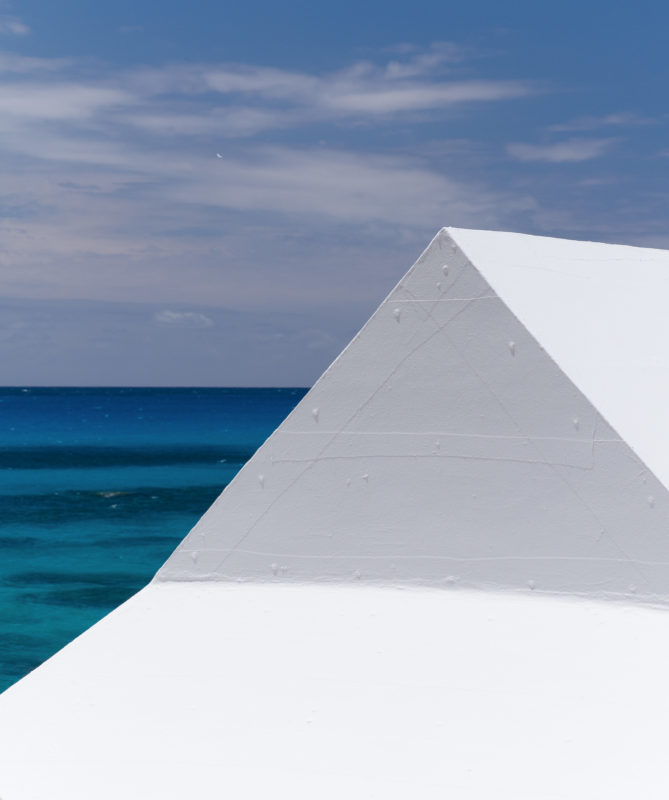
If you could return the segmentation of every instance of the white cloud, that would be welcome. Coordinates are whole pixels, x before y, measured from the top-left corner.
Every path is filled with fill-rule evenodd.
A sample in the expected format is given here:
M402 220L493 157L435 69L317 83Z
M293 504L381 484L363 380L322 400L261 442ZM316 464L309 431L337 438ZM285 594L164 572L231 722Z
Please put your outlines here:
M651 118L643 117L632 112L619 112L601 116L583 116L564 123L551 125L548 129L556 132L587 131L596 130L605 127L646 125L655 122Z
M58 120L77 120L89 118L101 110L134 103L135 99L126 92L116 88L72 83L39 83L22 81L0 85L0 114L17 118L29 118L41 123Z
M458 47L442 42L424 50L414 48L386 63L359 62L333 73L309 73L249 65L212 64L170 65L112 73L97 65L98 76L87 79L77 77L77 65L70 60L25 57L15 53L0 52L0 73L9 76L0 87L0 148L45 160L123 168L126 161L142 173L153 171L140 164L134 151L144 148L149 165L156 147L173 160L182 160L191 139L217 140L248 139L262 133L324 125L392 124L397 118L416 125L447 110L468 104L506 101L530 95L537 90L529 81L457 80L444 72L464 55ZM180 141L178 148L168 155L155 139ZM224 148L214 144L214 152ZM423 117L407 118L412 113Z
M443 58L431 53L408 62L404 70L399 62L391 62L381 68L363 61L337 73L318 76L253 66L220 68L206 73L205 78L210 88L220 93L259 97L273 101L288 101L296 106L311 109L312 116L324 118L353 116L366 117L395 114L411 110L434 110L464 103L497 101L524 97L539 91L532 82L519 80L445 80L438 75L431 74L441 65Z
M184 174L182 184L173 188L175 197L190 203L204 203L227 208L312 216L318 215L352 223L373 222L422 226L447 224L443 220L497 216L497 208L527 207L527 200L452 179L430 168L424 160L405 156L368 154L322 148L308 149L275 146L255 148L235 157L203 165L190 177Z
M259 131L305 125L310 122L345 123L395 117L408 111L435 112L470 103L494 102L526 97L541 91L537 84L528 80L456 79L448 71L447 65L464 58L462 48L442 42L423 51L413 52L402 60L395 59L383 64L357 62L339 71L328 73L311 73L247 64L213 64L169 65L165 67L141 69L123 76L124 86L153 104L149 113L127 118L127 123L166 132L188 130L191 115L204 131L218 125L222 136L251 136ZM188 103L213 92L221 99L204 115ZM180 114L175 113L174 95L182 96L183 104ZM162 108L160 99L169 96L169 109ZM166 125L159 124L164 114Z
M22 36L30 33L30 29L26 24L16 17L0 14L0 35L9 35Z
M27 57L16 53L0 51L0 74L11 73L18 74L37 75L41 73L56 72L63 70L73 63L68 59L52 59L33 57Z
M454 45L443 44L413 53L407 58L378 65L361 61L334 73L315 74L251 65L212 64L170 65L160 68L145 68L103 76L96 80L63 80L63 75L77 66L64 59L41 59L0 52L0 74L14 74L18 78L0 87L0 114L43 121L92 117L96 113L101 125L105 114L108 121L162 136L219 136L223 138L247 138L265 131L304 127L310 124L356 124L362 120L380 124L411 112L435 114L464 104L497 102L526 97L539 90L532 82L522 80L456 79L444 74L444 65L463 57Z
M461 103L498 101L523 96L532 90L526 81L444 80L441 69L462 56L455 47L441 43L425 51L414 50L406 57L380 66L361 61L335 73L320 75L254 66L176 66L101 76L89 82L63 78L72 65L44 60L7 62L23 71L23 77L0 85L0 148L38 163L50 162L59 186L91 183L90 171L113 170L117 174L116 190L132 185L137 196L162 208L166 202L235 210L316 216L346 222L414 225L423 227L448 221L498 217L497 207L526 208L529 201L450 177L431 167L428 158L365 152L354 147L303 147L252 143L223 148L215 139L250 136L260 130L372 117L381 126L390 115L450 107ZM80 213L85 220L102 201L89 190ZM211 105L212 88L229 103ZM22 186L28 187L25 161L21 167ZM199 138L209 143L205 152L198 143ZM225 151L223 159L215 159L216 151ZM104 249L107 237L97 237ZM99 226L107 227L104 214Z
M212 327L214 324L212 319L204 314L195 312L179 312L168 310L164 310L154 314L154 319L157 323L166 325L193 328L203 328Z
M385 68L385 73L388 78L409 78L421 76L432 73L436 69L446 64L461 62L465 57L466 53L465 49L458 45L448 42L435 42L424 52L415 52L415 48L400 48L400 52L404 51L404 55L415 53L403 61L395 60L388 63Z
M492 188L485 179L464 178L458 154L434 156L428 151L411 156L392 150L392 134L398 119L404 126L451 119L442 112L524 96L534 90L529 82L454 78L451 72L461 53L442 45L424 50L413 48L382 63L358 62L334 73L305 73L251 65L197 64L119 71L98 63L79 64L60 59L31 59L9 53L0 54L0 71L9 74L0 87L0 291L13 296L147 300L161 304L157 325L207 327L207 321L175 307L175 303L201 304L212 301L250 304L281 302L289 308L321 298L325 269L341 276L341 290L352 278L361 287L360 264L368 276L396 259L403 267L430 233L445 224L496 227L533 206L525 192ZM325 134L333 144L314 144ZM278 261L280 269L263 266ZM378 282L369 291L376 298ZM267 131L278 131L273 142Z
M248 94L256 94L273 99L292 100L311 100L316 96L322 79L302 73L264 67L248 66L226 67L204 72L203 76L209 88L223 94L237 93Z
M149 113L133 113L120 118L125 123L141 130L165 137L172 136L219 136L223 138L245 138L265 130L282 128L297 125L296 114L289 115L277 110L254 107L230 106L229 107L208 109L203 112L178 113L157 109Z
M512 143L507 146L507 151L510 156L518 160L527 162L540 161L555 163L580 162L592 159L603 155L618 140L614 138L598 139L574 138L568 140L551 144L539 145L524 143Z
M325 106L331 109L363 115L386 114L395 114L400 112L432 110L463 103L506 100L526 96L532 92L530 85L520 81L472 81L443 82L435 85L407 84L386 88L382 85L338 87L338 91L325 96L322 101Z

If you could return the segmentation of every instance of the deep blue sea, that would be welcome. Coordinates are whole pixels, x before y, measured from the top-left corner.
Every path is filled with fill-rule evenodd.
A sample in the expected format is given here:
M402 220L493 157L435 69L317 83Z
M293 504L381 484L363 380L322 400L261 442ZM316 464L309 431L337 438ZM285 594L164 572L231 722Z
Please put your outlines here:
M0 388L0 690L5 689L146 584L188 531L256 449L306 393L305 389Z

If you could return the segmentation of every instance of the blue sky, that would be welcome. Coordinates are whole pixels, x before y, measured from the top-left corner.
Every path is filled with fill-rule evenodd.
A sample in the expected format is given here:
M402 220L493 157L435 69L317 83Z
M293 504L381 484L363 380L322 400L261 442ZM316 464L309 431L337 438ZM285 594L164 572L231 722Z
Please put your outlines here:
M663 3L492 2L301 2L187 3L174 0L121 0L109 5L82 0L0 0L0 363L4 385L308 385L318 376L412 262L438 228L447 225L515 230L541 234L669 247L667 224L669 161L667 90L669 82L669 11Z

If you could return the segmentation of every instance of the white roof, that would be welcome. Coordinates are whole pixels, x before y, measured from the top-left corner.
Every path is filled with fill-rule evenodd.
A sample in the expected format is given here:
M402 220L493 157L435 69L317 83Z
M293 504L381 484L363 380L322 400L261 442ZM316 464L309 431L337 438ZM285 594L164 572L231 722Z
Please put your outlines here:
M628 800L633 797L667 800L669 781L666 765L666 733L669 710L666 678L669 655L666 613L638 606L478 592L338 586L171 584L149 586L0 698L0 797L7 800L200 800L277 798L281 800L403 800L407 798L475 800Z
M667 487L669 478L669 251L499 232L449 229L451 234L500 297L576 385L656 475Z
M234 480L158 574L158 580L371 581L382 584L447 585L603 596L634 596L658 603L669 599L669 493L659 477L669 478L664 453L669 451L669 414L663 413L664 360L669 362L669 320L658 300L669 285L669 253L511 234L443 229L362 330ZM621 276L635 274L636 291L626 291ZM650 353L659 366L652 370L636 353ZM653 474L640 458L643 452L659 469Z
M669 253L500 233L443 229L350 345L233 481L146 588L0 697L0 797L4 800L176 800L184 797L375 798L559 800L581 798L667 798L664 735L669 716L665 687L668 653L665 606L669 598L669 423L661 403L669 354L669 325L661 309L669 277Z

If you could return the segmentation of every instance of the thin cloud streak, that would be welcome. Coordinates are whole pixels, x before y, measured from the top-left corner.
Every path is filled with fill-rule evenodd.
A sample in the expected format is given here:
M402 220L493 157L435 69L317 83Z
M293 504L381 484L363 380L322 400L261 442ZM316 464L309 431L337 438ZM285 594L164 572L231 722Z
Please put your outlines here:
M614 138L600 139L591 139L573 138L568 140L552 144L540 145L524 143L512 143L507 146L507 152L511 157L520 161L529 162L572 163L581 162L602 156L619 140Z
M98 82L63 80L62 76L77 66L63 59L41 59L0 52L0 73L13 73L24 79L4 86L2 91L7 101L2 108L11 110L11 103L16 103L13 113L38 118L42 108L53 109L46 119L53 118L57 104L69 105L72 94L98 98L98 108L119 114L127 107L121 121L127 125L172 134L206 134L215 130L222 136L252 136L260 131L322 122L343 124L364 120L381 121L409 111L436 112L460 105L505 101L527 97L541 91L534 82L526 80L465 79L453 77L443 65L456 59L448 47L411 57L404 63L395 60L381 66L361 61L335 73L313 74L252 65L168 65L162 68L139 69L101 76ZM141 104L142 112L134 113Z
M555 132L569 132L592 131L608 127L621 127L647 125L655 123L654 119L640 116L632 112L618 112L600 116L583 116L564 123L556 124L549 126L547 130Z
M292 103L297 108L309 108L314 118L329 118L343 116L375 117L381 115L392 115L411 110L435 110L458 104L497 101L525 97L540 91L533 82L520 80L455 80L429 74L427 63L434 67L434 62L429 60L419 69L415 65L403 72L395 61L383 68L362 62L332 75L312 76L302 73L255 67L233 67L205 73L204 77L209 87L223 95L238 95Z
M407 111L441 111L461 104L509 101L534 92L529 81L455 79L449 72L465 56L456 46L441 43L379 65L361 61L335 73L319 75L248 65L182 65L100 74L94 79L75 81L76 64L59 59L28 59L10 54L0 55L0 67L19 76L0 87L0 148L8 157L2 177L5 190L22 194L22 206L37 209L29 219L4 221L5 233L21 239L20 256L7 247L0 259L25 258L27 252L41 251L41 238L53 233L55 251L78 242L80 252L138 252L139 245L129 246L122 225L130 225L143 202L170 218L166 204L226 209L234 211L315 217L353 225L400 225L422 229L448 220L498 219L498 207L506 212L530 207L530 199L444 174L431 166L429 158L366 152L351 145L343 148L254 143L253 136L261 131L322 124L341 124L368 119L381 126ZM233 148L214 147L214 140L238 138ZM68 218L61 221L69 235L59 229L61 209L68 209ZM23 235L41 225L41 236ZM210 152L203 152L200 141L209 143ZM220 148L225 150L223 159L213 157ZM117 226L112 234L108 219Z
M191 328L205 328L213 326L214 323L211 317L201 313L189 311L174 311L168 309L155 313L153 318L156 323L163 325Z
M308 150L274 146L254 149L246 155L217 163L214 171L208 163L206 171L200 170L196 182L186 181L174 189L176 198L186 202L202 202L231 209L260 210L311 216L318 215L349 223L377 222L418 226L437 225L440 219L486 216L495 216L498 208L528 208L530 202L526 197L514 198L509 193L493 191L483 186L468 185L433 171L423 159L398 156L379 156L321 148Z
M100 110L129 105L136 102L134 98L120 89L68 83L50 83L18 82L0 85L0 113L12 118L34 120L39 123L64 120L86 120Z
M74 63L69 59L59 58L44 58L25 56L11 52L4 52L0 51L0 74L7 74L39 76L43 73L54 73L62 71Z
M0 15L0 35L20 36L24 36L30 33L30 29L26 24L16 17L5 15Z

